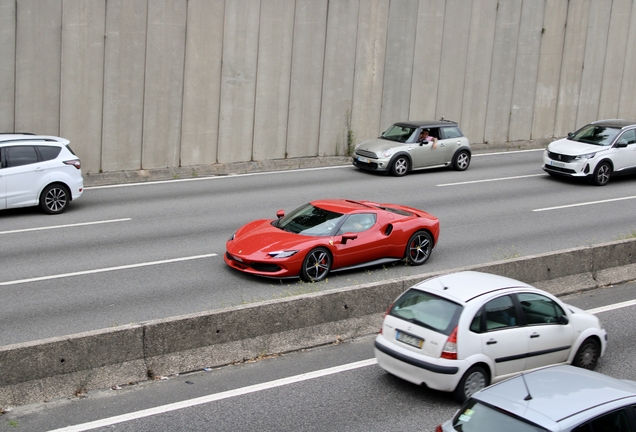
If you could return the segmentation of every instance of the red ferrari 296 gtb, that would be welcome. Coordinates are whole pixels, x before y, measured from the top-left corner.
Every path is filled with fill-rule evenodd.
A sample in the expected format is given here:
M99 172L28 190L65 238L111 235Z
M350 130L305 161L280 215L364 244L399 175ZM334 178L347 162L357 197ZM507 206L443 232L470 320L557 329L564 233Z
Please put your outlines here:
M439 222L437 218L421 210L399 205L340 199L311 201L286 215L281 209L277 213L278 219L256 220L245 225L236 231L226 243L225 262L234 269L260 276L279 278L299 277L305 281L316 282L325 279L330 272L386 263L404 259L410 265L420 265L426 262L437 243L439 234Z

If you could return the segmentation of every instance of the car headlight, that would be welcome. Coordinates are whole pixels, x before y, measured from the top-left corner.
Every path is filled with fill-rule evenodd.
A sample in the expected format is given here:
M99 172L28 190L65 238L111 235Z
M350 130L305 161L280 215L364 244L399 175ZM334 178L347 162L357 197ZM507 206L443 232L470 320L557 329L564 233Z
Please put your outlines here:
M575 159L576 160L584 160L594 158L596 154L596 152L592 153L590 153L576 156Z
M279 251L269 252L268 255L273 258L286 258L292 256L300 251L296 250L286 250L284 251Z
M391 156L394 152L393 148L389 148L389 149L384 150L381 155L385 158Z

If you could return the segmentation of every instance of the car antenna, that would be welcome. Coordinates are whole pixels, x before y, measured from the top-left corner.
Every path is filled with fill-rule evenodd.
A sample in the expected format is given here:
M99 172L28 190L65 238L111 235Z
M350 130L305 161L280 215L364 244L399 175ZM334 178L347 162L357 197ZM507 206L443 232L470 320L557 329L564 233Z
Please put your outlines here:
M523 399L526 401L531 400L533 399L526 381L525 378L525 374L522 374L521 377L522 379L527 392L527 396Z

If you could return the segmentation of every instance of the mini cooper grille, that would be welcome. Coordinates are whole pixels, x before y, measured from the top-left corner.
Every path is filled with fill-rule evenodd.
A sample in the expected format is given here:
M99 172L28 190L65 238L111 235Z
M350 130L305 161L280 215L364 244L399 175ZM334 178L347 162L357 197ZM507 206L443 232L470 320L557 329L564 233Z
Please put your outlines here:
M558 154L559 153L548 152L548 157L553 160L562 162L567 163L572 162L576 157L577 156L573 156Z
M376 153L364 150L358 150L356 151L356 155L357 155L369 158L377 159L378 157Z

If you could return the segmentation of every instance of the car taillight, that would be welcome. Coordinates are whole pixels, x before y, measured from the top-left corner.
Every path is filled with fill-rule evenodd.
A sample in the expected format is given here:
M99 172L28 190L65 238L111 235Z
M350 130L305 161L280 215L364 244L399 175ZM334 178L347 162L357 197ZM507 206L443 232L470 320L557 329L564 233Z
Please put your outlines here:
M441 358L450 359L457 359L457 327L455 327L448 338L444 346L442 351Z
M393 305L393 303L391 303L386 310L383 317L383 321L384 323L384 319L388 314L391 309L392 309ZM379 332L380 334L384 333L382 332L383 322Z
M63 161L64 164L74 166L77 170L81 169L81 163L79 159L77 159L73 160Z
M440 425L438 425L435 430L435 432L443 432L442 426Z

